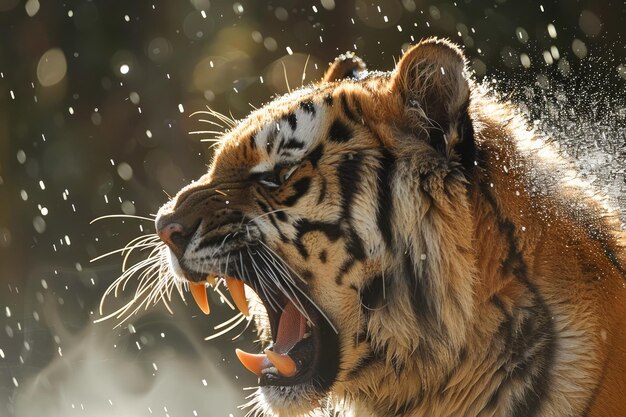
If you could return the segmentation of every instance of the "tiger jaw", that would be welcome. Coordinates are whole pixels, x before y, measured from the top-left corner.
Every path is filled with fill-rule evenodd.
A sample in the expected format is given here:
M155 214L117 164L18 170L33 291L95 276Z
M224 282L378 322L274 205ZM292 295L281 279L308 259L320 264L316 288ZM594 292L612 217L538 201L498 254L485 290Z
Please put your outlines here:
M255 286L259 291L255 291L268 318L271 340L268 347L260 354L248 353L236 348L236 353L243 366L259 378L260 386L293 387L303 386L308 392L327 389L324 385L332 380L338 366L332 366L337 360L328 359L338 356L338 352L335 331L317 307L312 306L310 300L290 295L284 295L279 291L272 293L249 281L245 283L242 279L228 275L218 280L218 274L193 271L183 267L177 257L170 251L170 267L176 279L188 283L189 291L199 309L205 314L211 313L207 293L207 286L216 287L223 282L230 292L234 304L244 316L249 317L250 311L249 301L246 295L246 286L251 292ZM276 396L288 391L277 390Z

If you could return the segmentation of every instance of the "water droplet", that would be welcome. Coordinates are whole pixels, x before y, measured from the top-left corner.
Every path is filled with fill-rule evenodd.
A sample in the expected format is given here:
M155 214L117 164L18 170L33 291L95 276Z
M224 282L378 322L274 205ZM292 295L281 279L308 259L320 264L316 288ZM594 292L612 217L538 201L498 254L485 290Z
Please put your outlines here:
M321 0L321 4L323 8L327 10L331 10L335 9L335 1L333 0Z
M121 179L125 181L129 181L133 176L133 170L131 166L127 163L123 162L119 164L117 168L117 172Z
M23 164L25 163L27 158L25 153L22 149L18 150L16 157L17 157L17 161L21 164Z
M25 5L25 10L29 17L34 17L32 16L36 15L40 8L40 4L38 0L28 0Z
M572 50L576 56L580 59L582 59L586 57L587 53L587 48L585 44L582 40L576 39L574 39L572 43Z

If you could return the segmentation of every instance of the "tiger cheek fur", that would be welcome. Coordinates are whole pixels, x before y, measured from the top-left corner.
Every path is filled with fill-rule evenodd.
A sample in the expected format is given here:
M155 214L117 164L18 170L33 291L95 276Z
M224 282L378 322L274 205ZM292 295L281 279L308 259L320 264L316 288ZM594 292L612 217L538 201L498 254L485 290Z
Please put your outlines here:
M322 83L282 96L249 116L223 136L207 175L182 190L158 212L157 231L169 247L177 279L203 283L205 277L222 276L248 287L247 295L266 353L258 355L239 353L242 363L260 378L260 389L251 404L253 414L284 416L306 415L317 407L361 416L556 417L597 417L626 415L626 406L613 400L626 378L617 363L626 361L624 328L608 330L624 323L622 291L609 303L602 294L620 291L624 274L623 237L597 202L574 187L550 178L549 171L562 169L558 156L540 160L536 150L547 145L526 129L509 105L499 104L469 78L461 50L447 41L429 39L408 50L391 73L367 73L363 62L352 54L343 55L332 64ZM586 204L588 221L577 218L563 201ZM594 281L599 274L605 278L601 290ZM531 191L544 186L545 194Z

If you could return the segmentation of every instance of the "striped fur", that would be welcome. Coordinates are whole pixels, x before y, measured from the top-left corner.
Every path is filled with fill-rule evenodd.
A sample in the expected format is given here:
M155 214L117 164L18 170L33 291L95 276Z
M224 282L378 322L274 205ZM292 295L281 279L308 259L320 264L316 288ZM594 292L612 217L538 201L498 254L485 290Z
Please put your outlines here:
M626 277L625 240L615 216L586 184L581 184L537 133L528 130L509 104L500 103L468 77L461 50L446 41L429 39L408 50L393 72L367 74L361 61L350 55L332 64L325 81L281 97L253 113L224 136L207 175L185 188L159 212L159 217L185 224L199 224L180 263L200 273L222 272L221 254L260 241L288 263L290 268L306 282L298 284L337 328L336 364L324 370L324 379L314 387L260 387L256 411L269 416L308 415L321 407L348 416L454 417L618 417L626 415ZM259 318L260 333L267 336L267 323Z

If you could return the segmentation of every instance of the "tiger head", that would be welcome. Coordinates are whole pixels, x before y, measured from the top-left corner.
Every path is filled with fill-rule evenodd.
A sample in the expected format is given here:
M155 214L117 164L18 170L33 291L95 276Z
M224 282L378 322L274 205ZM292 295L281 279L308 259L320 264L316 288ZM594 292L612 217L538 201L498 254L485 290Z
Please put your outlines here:
M261 354L237 353L243 364L260 378L256 409L271 415L289 416L305 414L332 401L348 401L362 395L387 396L379 387L413 372L424 385L438 362L459 356L473 312L474 266L467 183L474 166L474 143L470 107L470 85L464 57L457 47L443 40L429 39L408 50L391 73L367 72L362 61L352 55L341 56L330 67L320 83L291 92L258 109L223 136L207 174L186 187L160 209L156 221L157 233L169 248L169 263L176 279L187 282L200 305L207 309L204 282L221 278L227 283L234 301L243 313L254 315L265 349Z

